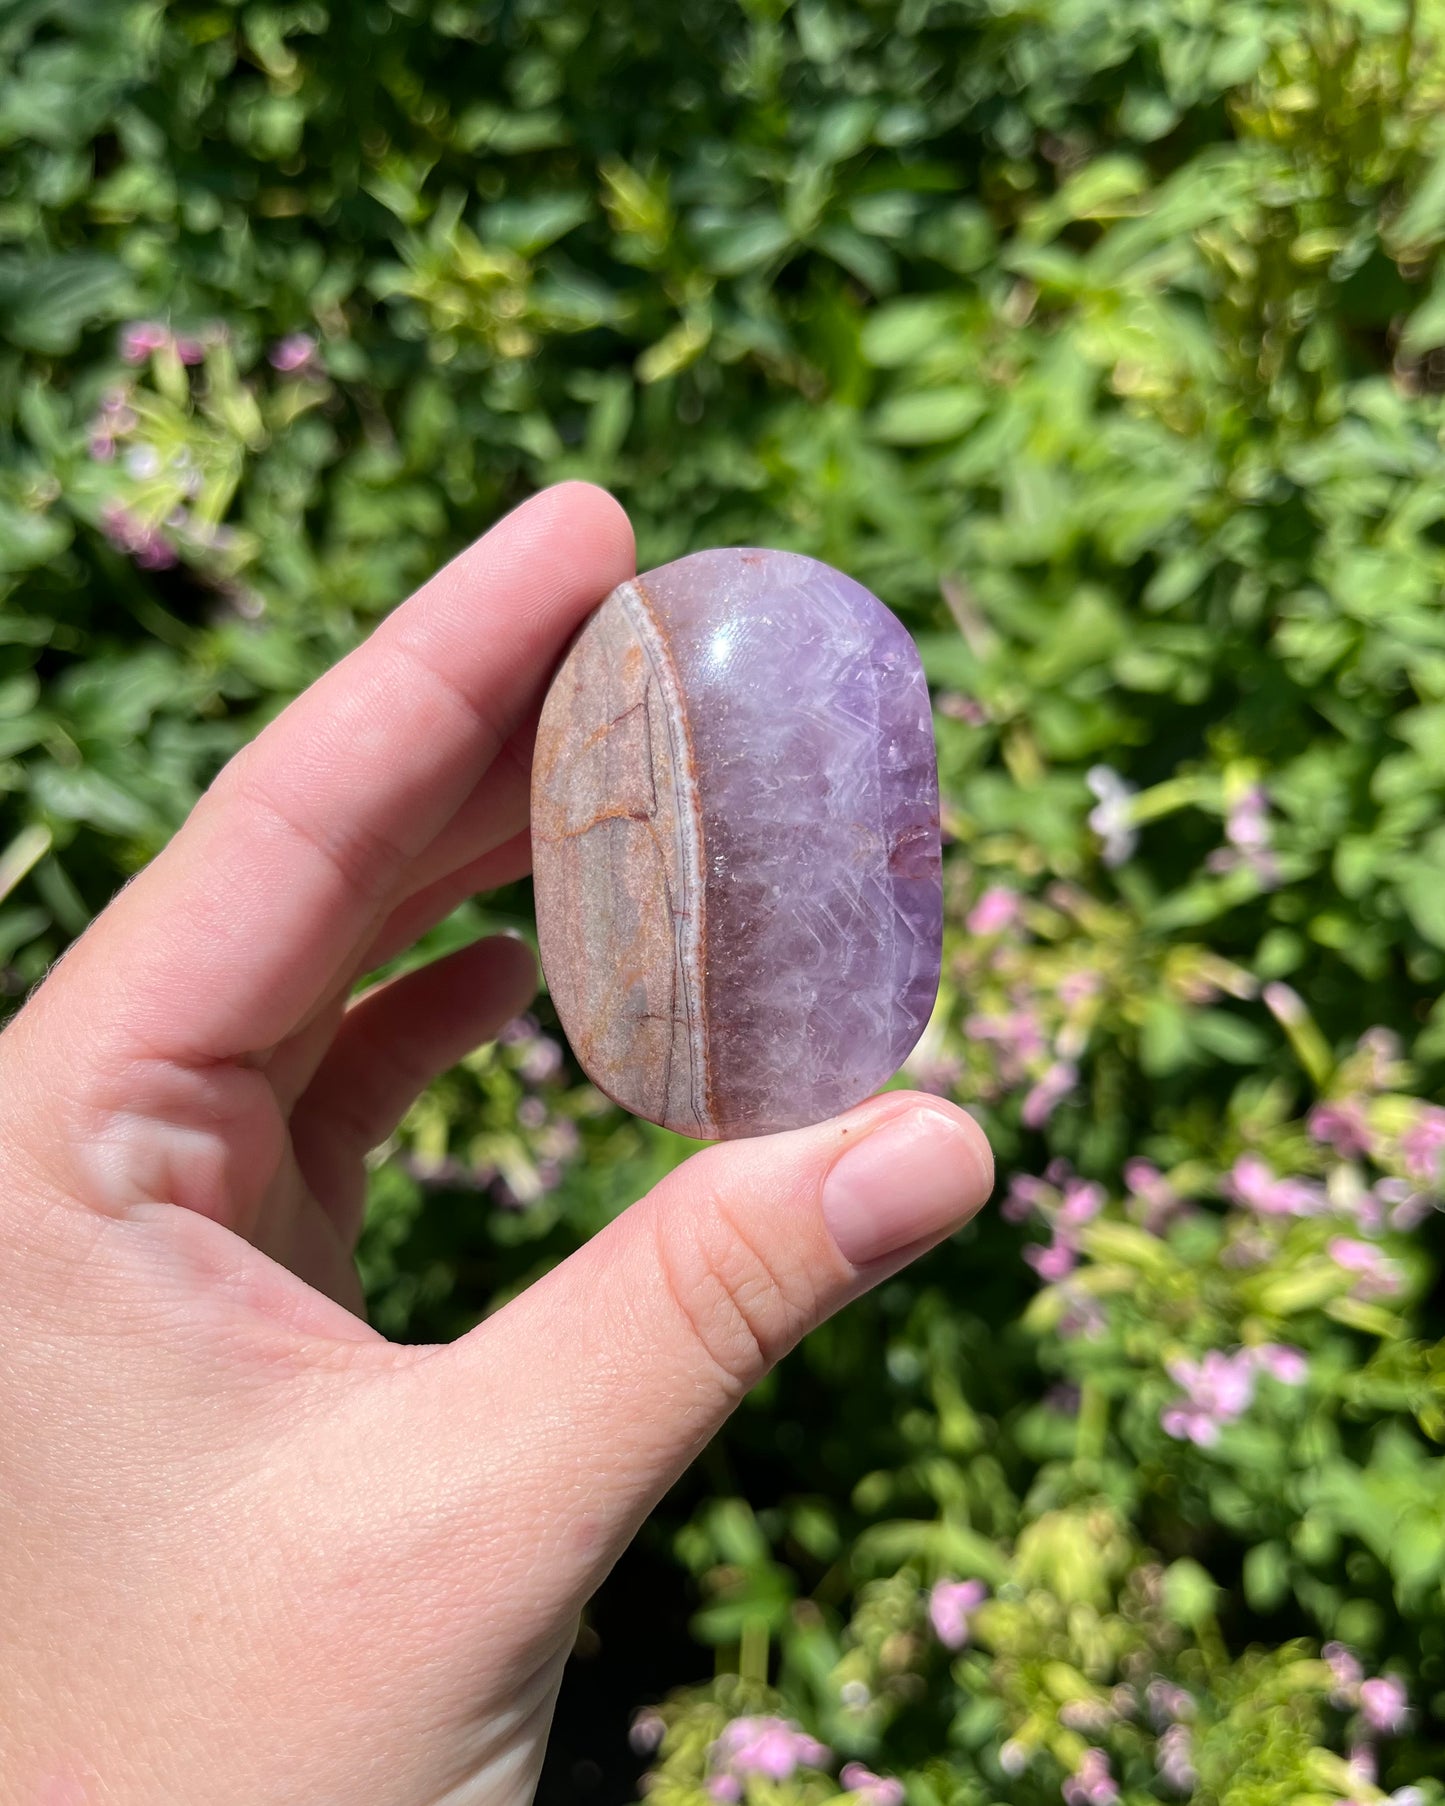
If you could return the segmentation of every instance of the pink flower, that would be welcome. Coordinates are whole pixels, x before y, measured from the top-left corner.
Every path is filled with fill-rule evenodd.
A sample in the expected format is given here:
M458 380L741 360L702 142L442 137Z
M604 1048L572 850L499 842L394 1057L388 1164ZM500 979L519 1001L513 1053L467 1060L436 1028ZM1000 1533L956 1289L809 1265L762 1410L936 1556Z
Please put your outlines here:
M1103 1208L1106 1198L1104 1188L1096 1182L1085 1181L1076 1175L1070 1175L1063 1184L1063 1198L1058 1213L1060 1223L1073 1227L1081 1226L1095 1218Z
M1167 1786L1181 1793L1192 1793L1198 1781L1198 1774L1192 1763L1192 1734L1185 1724L1175 1723L1166 1728L1157 1742L1157 1760L1159 1777Z
M1293 988L1279 981L1274 981L1264 986L1261 995L1266 1006L1279 1022L1286 1027L1298 1026L1307 1020L1308 1013L1303 1000Z
M1438 1181L1441 1155L1445 1150L1445 1109L1430 1105L1421 1105L1413 1123L1400 1137L1400 1152L1409 1176L1422 1184L1433 1184Z
M1087 816L1088 825L1102 842L1101 855L1106 866L1116 867L1128 861L1137 846L1138 834L1133 822L1132 803L1136 789L1110 767L1102 764L1090 768L1086 775L1086 783L1097 800L1097 805Z
M1348 1237L1335 1237L1327 1244L1327 1252L1336 1265L1360 1276L1353 1295L1363 1300L1394 1296L1400 1289L1402 1277L1397 1265L1389 1260L1372 1244Z
M1023 1222L1036 1215L1052 1226L1059 1241L1071 1241L1070 1232L1097 1217L1107 1200L1103 1186L1076 1175L1067 1161L1057 1159L1050 1162L1043 1179L1022 1173L1012 1177L1002 1208L1006 1221Z
M1376 1090L1389 1088L1395 1081L1394 1067L1401 1057L1401 1044L1399 1036L1388 1028L1378 1025L1365 1030L1357 1042L1357 1052L1367 1060L1369 1065L1369 1085Z
M130 405L131 392L128 386L123 385L110 388L103 397L99 410L90 427L89 454L94 461L109 462L115 458L118 439L132 432L138 424L137 416Z
M930 1051L926 1039L917 1045L904 1062L904 1068L913 1087L941 1096L948 1096L965 1072L963 1062L953 1054Z
M966 927L972 935L989 936L1001 933L1019 920L1021 905L1019 894L1011 888L993 885L984 891L966 917Z
M1061 1102L1071 1094L1078 1082L1077 1068L1068 1062L1055 1061L1026 1095L1021 1110L1021 1120L1026 1128L1037 1129L1044 1125Z
M640 1755L650 1754L659 1748L665 1736L666 1725L659 1713L652 1708L644 1708L634 1716L629 1732L629 1744L633 1751Z
M742 1798L742 1783L736 1776L729 1774L717 1774L708 1779L705 1790L709 1798L723 1806L731 1806Z
M1316 1214L1325 1207L1326 1199L1322 1186L1297 1178L1277 1178L1267 1164L1257 1156L1248 1154L1236 1159L1225 1187L1227 1194L1240 1204L1267 1216L1302 1216Z
M1307 1119L1308 1130L1314 1139L1330 1146L1342 1159L1369 1153L1372 1146L1372 1137L1359 1099L1350 1097L1333 1102L1323 1102L1313 1107Z
M1063 1783L1062 1794L1067 1806L1114 1806L1119 1799L1119 1791L1111 1773L1107 1756L1101 1749L1091 1748L1086 1750L1073 1774Z
M1077 1265L1077 1253L1072 1243L1066 1238L1056 1234L1055 1239L1046 1247L1031 1246L1024 1249L1023 1258L1046 1283L1056 1283L1068 1277Z
M877 1775L856 1760L845 1765L840 1772L839 1781L844 1790L855 1795L868 1806L903 1806L905 1791L903 1783L896 1778Z
M1146 1197L1160 1186L1166 1184L1160 1171L1153 1163L1140 1157L1133 1157L1124 1164L1123 1173L1125 1183L1131 1193Z
M1296 1386L1304 1384L1308 1377L1308 1361L1302 1350L1290 1345L1266 1343L1244 1351L1253 1361L1257 1370L1266 1373L1283 1385Z
M1375 1753L1369 1744L1358 1744L1350 1749L1347 1764L1353 1780L1367 1787L1375 1787L1377 1780L1377 1765Z
M1368 1227L1379 1228L1381 1219L1387 1220L1390 1228L1405 1231L1415 1228L1428 1217L1435 1206L1428 1193L1418 1191L1405 1180L1387 1177L1376 1181L1371 1194L1375 1202Z
M1160 1422L1167 1435L1177 1440L1189 1440L1202 1447L1214 1444L1218 1439L1218 1424L1208 1414L1183 1405L1174 1405L1161 1410Z
M1028 1765L1029 1755L1025 1746L1015 1739L1008 1739L1000 1747L998 1753L999 1764L1005 1775L1015 1779L1023 1774Z
M1255 1379L1254 1365L1246 1350L1233 1357L1218 1350L1207 1352L1198 1362L1181 1358L1167 1364L1167 1371L1184 1392L1184 1397L1161 1411L1161 1424L1168 1435L1180 1440L1189 1440L1200 1446L1212 1446L1218 1439L1220 1427L1239 1418L1253 1400Z
M1345 1175L1346 1182L1336 1203L1341 1208L1353 1211L1363 1234L1373 1236L1381 1234L1388 1225L1388 1214L1381 1196L1374 1187L1361 1187L1355 1183L1354 1175Z
M1261 786L1254 785L1239 796L1230 808L1226 818L1225 834L1232 845L1245 852L1257 852L1268 846L1271 838L1268 817L1268 795Z
M1251 1363L1240 1355L1230 1356L1212 1349L1197 1362L1182 1359L1170 1363L1168 1369L1172 1378L1185 1389L1193 1403L1217 1413L1221 1418L1232 1419L1242 1414L1253 1399L1253 1381Z
M1251 786L1230 805L1225 822L1225 833L1229 846L1211 854L1207 863L1211 870L1226 871L1240 867L1249 868L1263 887L1273 887L1279 880L1278 866L1271 847L1272 838L1267 795L1260 786Z
M175 549L157 529L150 527L119 502L107 503L102 514L102 531L114 546L130 555L139 568L154 570L170 568L178 562Z
M1012 1177L1000 1212L1010 1222L1025 1222L1035 1212L1041 1215L1046 1214L1046 1206L1051 1199L1052 1189L1047 1182L1035 1176L1020 1174Z
M1103 1734L1114 1723L1117 1716L1110 1703L1089 1699L1068 1700L1058 1708L1058 1721L1067 1728L1090 1734Z
M1059 1001L1070 1009L1098 994L1103 987L1103 977L1096 971L1089 968L1081 968L1064 975L1059 979L1056 990Z
M201 340L192 336L178 335L174 341L174 347L179 360L186 365L198 365L203 361L205 354L205 347Z
M272 346L267 354L268 360L277 371L286 374L299 373L310 369L316 360L317 342L311 334L304 332L297 332L284 337Z
M170 333L163 324L153 321L135 321L127 323L120 331L120 354L124 362L132 364L144 363L154 352L165 347L170 341Z
M152 534L146 542L133 553L134 561L139 568L147 570L162 570L172 568L178 563L178 556L174 548L159 534Z
M999 1048L1001 1075L1005 1082L1012 1082L1022 1076L1027 1065L1045 1051L1047 1044L1038 1015L1033 1009L1019 1009L1003 1016L975 1013L964 1019L964 1033L970 1040L991 1042Z
M1349 1706L1356 1703L1364 1671L1358 1659L1348 1647L1339 1641L1325 1643L1321 1652L1322 1658L1329 1667L1335 1684L1332 1699L1337 1706Z
M1156 1725L1164 1726L1177 1721L1192 1719L1196 1709L1195 1700L1188 1690L1159 1678L1150 1681L1145 1692L1146 1705Z
M731 1758L734 1768L746 1772L756 1772L770 1779L781 1780L788 1778L800 1763L791 1729L780 1725L758 1730L749 1742L736 1749Z
M539 1137L538 1146L548 1157L559 1160L571 1160L580 1152L580 1135L575 1123L568 1118L559 1118L549 1122L545 1134Z
M1378 1735L1391 1735L1403 1730L1409 1719L1408 1696L1404 1683L1395 1677L1385 1676L1363 1681L1359 1689L1359 1703L1362 1716L1368 1728Z
M751 1716L733 1720L726 1724L708 1754L717 1779L737 1781L749 1774L758 1774L775 1781L787 1780L799 1766L818 1767L828 1761L831 1751L791 1721L769 1716ZM738 1799L738 1792L723 1791L712 1796L721 1800Z
M983 726L988 720L987 710L975 699L956 692L946 692L938 698L938 712L947 718L961 721L973 726Z
M977 1579L958 1581L944 1579L935 1584L929 1598L929 1617L936 1636L947 1648L958 1649L968 1642L971 1634L970 1617L987 1596L987 1587Z
M1151 1234L1160 1234L1184 1209L1183 1201L1156 1166L1141 1158L1132 1158L1125 1163L1123 1171L1124 1182L1132 1200L1137 1200L1142 1207L1138 1214L1143 1227Z
M541 1084L554 1077L561 1071L563 1063L562 1048L553 1038L543 1035L536 1035L526 1049L518 1065L518 1074L529 1084Z
M98 429L114 434L124 434L134 430L138 423L138 418L131 405L132 390L128 383L123 383L107 390L102 400L96 424Z
M1052 1285L1067 1277L1078 1263L1078 1245L1073 1232L1094 1220L1106 1202L1104 1188L1091 1179L1081 1179L1065 1159L1052 1159L1045 1179L1034 1179L1024 1173L1014 1177L1004 1201L1004 1213L1011 1223L1020 1223L1035 1213L1053 1227L1053 1239L1047 1248L1026 1248L1023 1256L1040 1278Z

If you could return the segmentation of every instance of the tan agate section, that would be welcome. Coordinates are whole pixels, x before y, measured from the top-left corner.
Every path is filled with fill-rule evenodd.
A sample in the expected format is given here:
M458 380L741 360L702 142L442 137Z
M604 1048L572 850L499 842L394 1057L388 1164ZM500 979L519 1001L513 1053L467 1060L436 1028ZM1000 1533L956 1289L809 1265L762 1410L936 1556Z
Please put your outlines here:
M701 1007L704 934L702 860L693 757L678 678L662 635L639 585L628 582L592 616L572 646L546 698L536 738L532 793L532 850L542 962L563 1027L593 1083L628 1111L697 1138L718 1135L708 1094L706 1028Z

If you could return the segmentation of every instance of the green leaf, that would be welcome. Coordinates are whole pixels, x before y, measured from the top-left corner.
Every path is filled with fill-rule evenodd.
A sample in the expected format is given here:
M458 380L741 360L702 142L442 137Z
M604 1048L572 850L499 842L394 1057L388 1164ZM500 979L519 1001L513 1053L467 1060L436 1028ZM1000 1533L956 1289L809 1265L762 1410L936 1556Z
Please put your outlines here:
M929 445L955 439L981 416L986 404L983 396L973 388L949 387L921 393L896 395L884 402L875 412L873 425L875 434L882 443L900 445Z
M1205 1050L1232 1064L1245 1065L1257 1064L1263 1060L1272 1044L1272 1037L1258 1024L1230 1011L1207 1009L1193 1012L1191 1024L1193 1036Z
M720 275L737 275L768 263L794 243L793 231L780 215L761 212L728 223L718 222L697 225L697 236L704 263L708 269Z
M955 631L946 633L929 633L915 636L915 642L927 677L932 684L966 692L976 686L981 670L979 661L961 635Z
M1397 884L1405 908L1418 931L1437 946L1445 947L1445 828L1439 828L1429 835L1417 855L1400 862Z
M75 251L32 262L13 254L0 255L0 332L23 349L54 355L74 350L85 327L120 318L134 306L135 296L130 276L118 259L100 253Z
M41 810L64 822L84 822L114 835L141 834L155 825L151 812L117 783L100 772L89 768L70 770L44 763L35 771L31 780L33 797Z
M0 498L0 572L11 573L34 569L45 565L58 556L70 542L72 529L64 516L54 511L40 511L18 507Z
M1147 188L1150 175L1144 163L1131 155L1109 155L1096 157L1068 179L1051 199L1026 215L1023 224L1023 235L1043 243L1068 224L1084 219L1106 219L1138 211L1134 204Z
M1438 1511L1415 1510L1406 1513L1395 1527L1389 1545L1389 1567L1402 1587L1414 1590L1438 1581L1445 1568L1445 1523Z
M1438 244L1445 233L1445 148L1441 148L1430 162L1424 174L1389 227L1389 241L1397 250L1418 257L1422 251Z
M959 340L957 305L948 298L930 297L907 299L889 303L872 311L862 327L861 344L864 355L874 368L895 368L921 360L930 350Z
M1152 997L1146 1003L1140 1029L1140 1062L1144 1071L1152 1075L1163 1076L1178 1070L1189 1061L1193 1053L1190 1015L1183 1007L1162 997Z
M834 223L821 228L813 235L816 246L840 265L875 295L890 293L897 285L897 263L888 248L850 226Z
M535 255L587 220L593 211L593 203L586 194L564 192L530 198L497 202L481 211L479 236L486 245L499 244L525 255Z
M1197 1561L1183 1557L1165 1568L1163 1579L1163 1603L1166 1614L1177 1624L1196 1631L1209 1623L1212 1619L1220 1589L1205 1569Z
M1433 776L1445 781L1445 703L1437 703L1429 706L1406 710L1397 717L1394 723L1394 731L1414 748Z
M1246 1553L1243 1571L1245 1596L1252 1609L1261 1612L1272 1612L1282 1604L1288 1592L1289 1576L1289 1558L1286 1548L1277 1541L1268 1541L1255 1546Z
M1401 351L1408 356L1420 356L1445 344L1445 266L1442 267L1424 300L1410 313L1400 333L1399 342Z

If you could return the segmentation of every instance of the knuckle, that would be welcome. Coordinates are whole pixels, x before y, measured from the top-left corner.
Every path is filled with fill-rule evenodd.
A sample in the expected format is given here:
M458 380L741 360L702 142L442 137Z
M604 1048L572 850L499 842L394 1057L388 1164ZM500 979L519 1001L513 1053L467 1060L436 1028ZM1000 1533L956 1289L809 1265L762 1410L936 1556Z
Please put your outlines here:
M384 1034L364 1019L357 1019L348 1029L346 1057L337 1069L325 1071L303 1097L303 1103L323 1113L330 1132L339 1136L361 1154L384 1142L434 1074L431 1067L410 1046Z
M419 632L410 630L408 621L398 617L396 648L400 659L408 665L419 681L429 683L466 724L471 733L479 735L489 750L487 756L492 758L505 739L495 716L478 697L468 690L427 652L424 639Z
M784 1269L749 1232L726 1197L710 1187L684 1211L657 1212L654 1222L657 1256L667 1288L688 1330L730 1394L740 1398L792 1347L818 1316L818 1296L803 1270Z
M304 807L295 807L276 790L259 758L252 764L249 747L223 771L212 792L231 802L253 821L267 821L272 828L330 867L345 889L363 901L379 906L390 894L398 873L411 861L411 850L355 816L315 814Z

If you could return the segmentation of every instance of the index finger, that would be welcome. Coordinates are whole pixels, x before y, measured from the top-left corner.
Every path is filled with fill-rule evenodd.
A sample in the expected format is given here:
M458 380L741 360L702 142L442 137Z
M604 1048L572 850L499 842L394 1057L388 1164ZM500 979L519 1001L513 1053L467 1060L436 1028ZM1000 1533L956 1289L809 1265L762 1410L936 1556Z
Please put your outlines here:
M604 490L570 482L533 497L460 555L306 692L224 769L177 836L85 935L51 981L66 991L86 987L89 1016L124 1055L192 1064L229 1060L270 1047L285 1037L332 988L405 874L472 792L506 737L525 715L580 618L633 571L633 539L626 515Z

